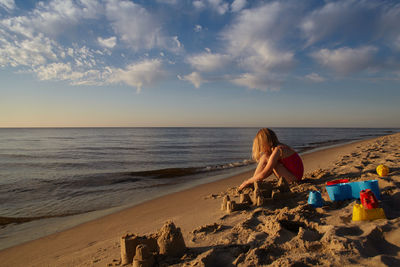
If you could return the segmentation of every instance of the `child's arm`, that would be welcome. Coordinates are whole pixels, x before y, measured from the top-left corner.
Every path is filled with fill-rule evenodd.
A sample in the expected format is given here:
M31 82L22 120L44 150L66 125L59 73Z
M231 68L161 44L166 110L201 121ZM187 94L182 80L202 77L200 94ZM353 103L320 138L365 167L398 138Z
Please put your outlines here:
M271 175L279 159L280 155L280 149L274 149L274 150L269 158L267 163L266 165L261 162L259 163L264 165L263 169L262 170L257 172L257 170L256 171L252 178L249 179L245 181L240 185L239 190L240 190L254 183L254 182L262 180L267 177ZM258 165L257 169L260 167Z
M254 172L253 176L254 176L261 172L264 168L268 162L268 159L266 155L264 155L266 154L262 155L259 161L255 171Z

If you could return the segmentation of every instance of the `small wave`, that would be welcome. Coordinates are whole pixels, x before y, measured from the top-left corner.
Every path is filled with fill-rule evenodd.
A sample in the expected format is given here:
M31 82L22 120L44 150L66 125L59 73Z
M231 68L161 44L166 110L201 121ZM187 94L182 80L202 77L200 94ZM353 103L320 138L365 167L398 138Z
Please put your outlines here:
M198 167L176 168L170 168L154 170L134 172L128 173L133 176L137 176L151 178L161 179L166 178L170 178L186 176L207 172L214 171L223 170L231 168L241 167L249 165L255 162L251 160L243 160L243 161L224 164L214 165L215 166Z
M254 163L254 161L252 160L244 160L240 162L236 162L224 164L212 166L205 167L206 170L209 171L223 170L238 167L243 167Z
M53 218L60 217L72 216L73 215L82 214L80 213L65 213L67 214L51 215L42 216L30 217L6 217L0 216L0 226L5 226L9 224L19 224L28 222L36 220Z
M154 170L145 171L133 172L128 173L133 176L147 177L152 178L162 179L163 178L169 178L185 176L195 174L202 171L202 168L194 167L190 167L186 168L170 168Z
M314 146L323 146L333 144L348 142L348 141L352 141L353 139L344 138L342 139L335 139L323 141L317 142L313 142L309 143L309 145Z
M33 159L31 158L35 159L39 156L35 155L21 154L5 153L1 153L0 156L3 157L8 158L25 159Z
M53 137L51 136L46 138L48 139L63 140L73 140L77 138L73 137Z
M142 171L109 173L100 173L85 175L80 175L68 178L51 181L52 184L59 187L71 187L76 188L85 187L108 186L127 183L134 183L148 179L170 179L196 175L202 173L218 171L245 166L255 163L251 160L243 160L243 161L224 164L211 166L201 167L171 168Z
M82 150L85 151L106 151L111 150L111 151L115 150L122 151L134 151L143 150L142 148L134 147L129 147L111 146L93 147L85 147L81 146L83 147L78 147L73 149L73 150L82 151Z

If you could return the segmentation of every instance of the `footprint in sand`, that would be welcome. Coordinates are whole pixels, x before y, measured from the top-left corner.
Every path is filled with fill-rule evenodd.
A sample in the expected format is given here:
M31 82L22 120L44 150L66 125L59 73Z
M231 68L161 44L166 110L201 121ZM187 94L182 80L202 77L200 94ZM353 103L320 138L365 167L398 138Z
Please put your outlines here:
M350 227L339 227L336 229L335 230L336 235L341 236L359 236L363 234L364 232L357 226L354 226Z
M362 165L365 166L369 165L371 163L367 157L366 159L362 159L361 162Z
M207 236L211 234L215 234L223 231L230 228L231 227L215 223L213 224L212 224L201 226L195 229L191 232L190 233L192 234L192 238L191 241L194 242L204 239Z
M364 234L360 238L353 241L354 246L359 252L363 257L373 257L380 254L392 255L396 255L400 250L398 246L394 245L386 240L384 236L382 228L379 226L372 224L364 229Z
M375 154L371 154L369 158L372 159L376 159L380 158L380 156L374 153Z

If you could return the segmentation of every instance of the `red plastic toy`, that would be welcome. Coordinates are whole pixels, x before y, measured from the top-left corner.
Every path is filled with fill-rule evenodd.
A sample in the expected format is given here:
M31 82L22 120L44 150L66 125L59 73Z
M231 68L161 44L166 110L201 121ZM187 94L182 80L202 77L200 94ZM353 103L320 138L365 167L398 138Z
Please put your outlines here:
M378 201L375 195L370 189L368 189L360 191L360 200L362 205L365 209L369 209L378 208Z
M336 179L338 180L333 180L326 183L328 185L333 185L341 183L347 183L350 181L347 179Z

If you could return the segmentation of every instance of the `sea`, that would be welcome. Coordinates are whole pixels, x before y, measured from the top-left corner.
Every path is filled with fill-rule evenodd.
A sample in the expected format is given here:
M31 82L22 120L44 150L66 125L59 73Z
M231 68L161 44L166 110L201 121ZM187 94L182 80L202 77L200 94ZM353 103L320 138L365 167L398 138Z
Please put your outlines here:
M251 159L252 140L260 128L0 128L0 249L8 247L68 228L78 224L157 197L186 189L197 185L222 179L254 168L255 164ZM399 128L270 128L275 131L280 141L292 147L301 154L327 147L399 132Z

